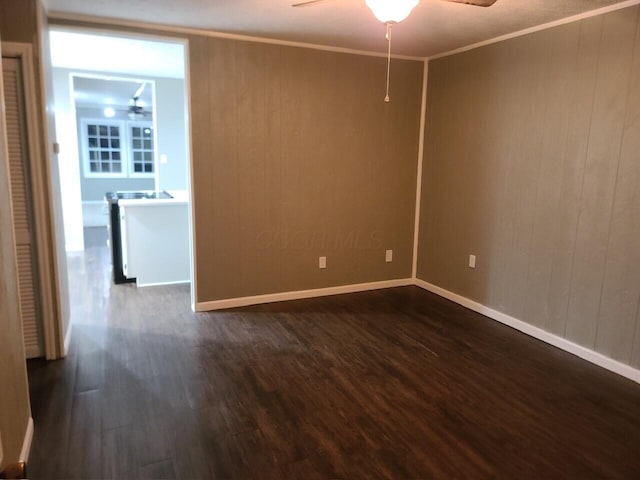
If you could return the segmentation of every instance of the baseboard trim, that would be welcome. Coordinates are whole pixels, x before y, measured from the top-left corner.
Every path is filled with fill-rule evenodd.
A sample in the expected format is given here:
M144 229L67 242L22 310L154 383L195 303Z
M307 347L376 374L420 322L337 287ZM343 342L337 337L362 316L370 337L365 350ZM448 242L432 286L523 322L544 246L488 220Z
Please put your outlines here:
M629 379L640 384L640 370L612 359L606 356L551 333L508 315L483 305L477 302L427 282L416 278L415 285L454 302L501 323L511 327L537 339L561 349L599 366Z
M34 430L34 422L31 416L28 421L27 427L19 459L19 461L27 463L29 458L33 438Z
M64 343L64 351L63 353L65 357L67 356L69 349L71 338L71 334L73 325L71 321L70 320L67 328L67 332L65 336Z
M236 298L205 302L200 302L196 304L196 312L202 312L241 307L246 306L302 299L336 295L341 294L354 293L382 289L414 285L414 281L410 278L357 284L299 291L295 291L246 297Z

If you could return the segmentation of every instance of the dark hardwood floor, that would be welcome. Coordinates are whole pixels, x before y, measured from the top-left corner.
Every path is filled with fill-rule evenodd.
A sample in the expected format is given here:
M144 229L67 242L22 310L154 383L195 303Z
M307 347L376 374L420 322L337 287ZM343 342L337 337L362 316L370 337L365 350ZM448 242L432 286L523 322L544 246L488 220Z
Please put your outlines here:
M208 314L191 314L188 287L136 288L130 285L111 286L108 270L108 254L105 248L90 248L85 256L71 256L74 327L69 357L59 362L30 361L29 366L35 434L29 468L32 480L63 478L305 479L410 478L537 479L640 478L640 386L429 293L412 287L259 306Z

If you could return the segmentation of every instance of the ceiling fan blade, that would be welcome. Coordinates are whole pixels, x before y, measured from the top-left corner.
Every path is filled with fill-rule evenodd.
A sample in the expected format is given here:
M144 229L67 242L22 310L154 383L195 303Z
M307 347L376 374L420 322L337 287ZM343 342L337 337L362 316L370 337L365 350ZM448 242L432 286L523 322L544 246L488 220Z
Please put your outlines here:
M489 7L493 5L497 0L443 0L446 1L465 4L476 6L485 7Z
M134 94L133 99L136 100L141 96L144 91L146 86L146 82L143 82Z
M301 3L292 4L292 7L304 7L311 6L315 4L323 2L328 0L307 0L309 1L299 2Z

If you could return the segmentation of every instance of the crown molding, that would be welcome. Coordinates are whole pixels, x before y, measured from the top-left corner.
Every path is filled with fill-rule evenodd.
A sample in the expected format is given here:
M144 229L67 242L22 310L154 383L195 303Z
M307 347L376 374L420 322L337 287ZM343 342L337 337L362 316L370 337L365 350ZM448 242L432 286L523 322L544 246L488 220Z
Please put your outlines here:
M302 48L348 54L386 58L387 53L362 50L300 42L289 41L265 37L236 34L203 29L125 20L106 17L92 16L73 14L55 11L51 11L46 14L53 26L56 21L63 22L72 22L97 24L106 26L105 31L109 31L108 27L110 26L149 30L181 35L191 35L267 44ZM397 59L424 62L424 57L400 55L392 54L392 58ZM57 25L62 28L67 25Z
M441 58L465 52L486 46L533 33L576 22L592 17L601 15L640 4L640 0L627 0L616 4L553 21L493 38L465 46L449 51L432 55L426 58L427 61L435 60Z

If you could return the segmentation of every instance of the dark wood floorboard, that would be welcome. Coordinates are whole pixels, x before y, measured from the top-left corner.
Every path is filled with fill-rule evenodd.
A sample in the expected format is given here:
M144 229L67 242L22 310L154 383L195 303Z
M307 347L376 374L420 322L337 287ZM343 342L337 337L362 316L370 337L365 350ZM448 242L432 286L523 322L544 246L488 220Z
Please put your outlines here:
M32 479L87 478L229 479L486 478L522 479L563 478L640 478L640 386L420 289L411 287L258 306L206 314L192 314L187 286L136 289L133 285L111 286L107 250L94 246L84 254L70 257L74 327L69 357L58 362L30 361L29 370L35 433L29 468Z

